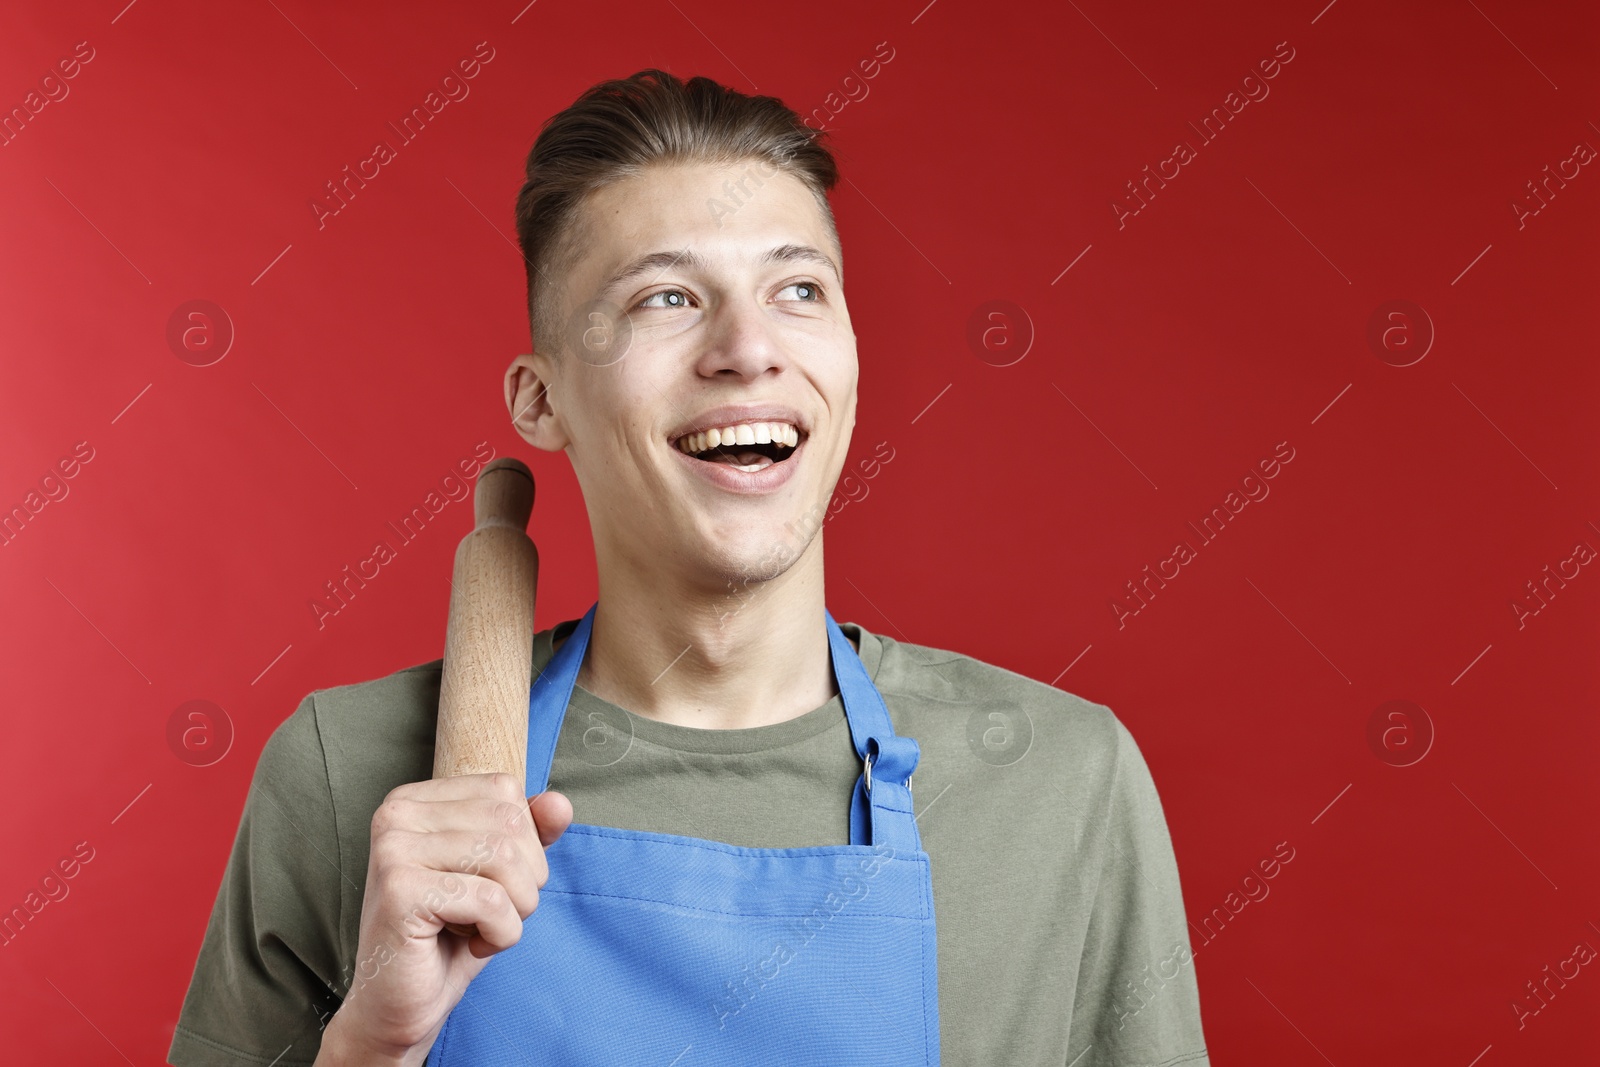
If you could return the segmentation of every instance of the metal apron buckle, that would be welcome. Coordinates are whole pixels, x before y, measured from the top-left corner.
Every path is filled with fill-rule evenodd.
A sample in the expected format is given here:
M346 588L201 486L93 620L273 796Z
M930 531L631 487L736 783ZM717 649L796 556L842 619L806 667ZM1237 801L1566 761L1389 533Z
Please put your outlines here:
M872 781L871 771L872 759L870 752L864 758L864 778L865 790L868 796L870 796ZM905 784L909 794L911 792L914 775L908 775Z

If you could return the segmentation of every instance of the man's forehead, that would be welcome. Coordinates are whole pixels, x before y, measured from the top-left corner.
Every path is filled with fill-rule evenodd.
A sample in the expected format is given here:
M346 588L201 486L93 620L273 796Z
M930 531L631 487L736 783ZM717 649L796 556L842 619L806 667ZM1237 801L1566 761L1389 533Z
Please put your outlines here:
M637 277L640 270L731 268L812 259L815 265L842 279L836 238L825 212L804 182L790 173L764 171L753 161L734 164L686 163L650 166L643 172L596 189L579 203L580 227L592 257L587 265L597 286L604 290Z

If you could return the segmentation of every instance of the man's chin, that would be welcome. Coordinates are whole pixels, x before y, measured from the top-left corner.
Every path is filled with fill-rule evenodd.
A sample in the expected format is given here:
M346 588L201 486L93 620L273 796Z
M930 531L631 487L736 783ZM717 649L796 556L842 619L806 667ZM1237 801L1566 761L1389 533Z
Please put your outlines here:
M731 541L723 530L714 534L715 540L704 547L706 570L718 575L729 588L743 594L746 589L779 577L795 564L810 542L813 531L802 528L797 522L770 524L759 530L747 528Z

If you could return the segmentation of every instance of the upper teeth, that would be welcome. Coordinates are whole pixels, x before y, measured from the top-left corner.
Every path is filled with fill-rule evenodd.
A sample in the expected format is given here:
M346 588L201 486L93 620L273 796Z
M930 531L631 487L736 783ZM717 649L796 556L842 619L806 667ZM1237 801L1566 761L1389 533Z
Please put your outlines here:
M798 444L798 429L791 424L780 422L753 422L712 429L687 435L679 439L677 446L683 451L691 454L722 445L748 445L762 443L775 443L792 447Z

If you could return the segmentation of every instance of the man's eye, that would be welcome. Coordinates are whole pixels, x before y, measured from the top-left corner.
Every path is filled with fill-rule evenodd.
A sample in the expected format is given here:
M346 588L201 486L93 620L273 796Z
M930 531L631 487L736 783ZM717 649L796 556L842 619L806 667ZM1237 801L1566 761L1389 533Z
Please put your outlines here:
M678 308L690 306L690 298L684 290L670 289L660 291L641 300L635 307L640 308L652 307L657 308ZM819 303L825 301L824 292L820 286L811 282L790 283L779 294L793 290L797 293L796 299L802 302Z
M640 308L648 306L672 308L688 306L687 294L681 290L663 290L641 300L636 306ZM664 302L652 306L650 302L664 297Z
M795 290L801 294L800 298L802 302L823 302L823 291L820 286L810 282L800 282L791 284L781 291Z

